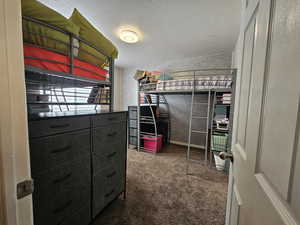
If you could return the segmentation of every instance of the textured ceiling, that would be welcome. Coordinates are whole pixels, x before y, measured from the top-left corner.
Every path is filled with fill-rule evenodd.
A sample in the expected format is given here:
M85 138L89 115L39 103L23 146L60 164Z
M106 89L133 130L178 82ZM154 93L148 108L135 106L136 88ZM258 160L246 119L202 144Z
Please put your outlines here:
M152 66L156 66L167 61L207 55L212 55L218 53L226 53L230 54L234 47L238 34L240 19L240 14L241 0L39 0L67 17L71 15L73 8L76 8L87 18L108 38L119 48L119 57L115 64L122 67L134 67L147 68ZM127 44L120 41L117 35L118 28L127 25L133 26L141 32L142 40L135 44Z

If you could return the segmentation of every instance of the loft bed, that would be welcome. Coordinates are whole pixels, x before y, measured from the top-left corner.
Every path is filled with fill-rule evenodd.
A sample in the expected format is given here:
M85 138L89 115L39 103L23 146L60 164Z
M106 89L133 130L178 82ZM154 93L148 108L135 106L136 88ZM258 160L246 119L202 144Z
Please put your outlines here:
M162 94L183 93L207 91L209 90L216 91L222 91L231 90L233 82L234 69L204 69L202 70L195 70L179 71L160 74L158 78L154 78L155 82L150 82L146 79L140 80L139 85L139 91L144 92L150 94Z
M98 31L75 9L69 20L36 0L22 0L23 47L24 51L25 77L27 97L28 113L36 113L61 112L83 110L91 110L112 111L113 98L114 59L117 57L117 50L113 44Z
M151 137L155 138L159 137L159 125L158 121L162 113L160 111L160 104L164 105L165 110L163 114L169 123L168 126L169 127L168 140L170 137L171 126L170 121L170 107L165 96L170 95L178 95L186 94L191 95L190 114L188 123L189 125L188 129L187 160L195 162L209 162L212 164L213 155L216 148L209 146L217 140L217 135L226 135L229 137L225 147L224 151L230 150L229 142L230 144L233 114L234 97L236 73L236 69L228 68L223 69L215 68L210 69L202 69L196 70L178 71L166 73L156 73L152 74L138 70L134 78L138 80L138 93L137 122L138 120L137 151L153 152L154 150L145 148L143 144L144 137ZM197 145L192 144L193 135L203 136L205 141L203 145L199 147L205 150L205 159L193 158L191 149ZM142 112L145 106L149 107L150 116L145 117ZM201 94L205 96L204 102L196 102L196 96ZM149 124L153 124L153 128L148 128L147 133L143 129L145 121ZM201 108L205 107L205 115L197 115L196 111ZM195 124L203 124L203 129L199 127L195 128ZM152 107L156 107L154 111Z

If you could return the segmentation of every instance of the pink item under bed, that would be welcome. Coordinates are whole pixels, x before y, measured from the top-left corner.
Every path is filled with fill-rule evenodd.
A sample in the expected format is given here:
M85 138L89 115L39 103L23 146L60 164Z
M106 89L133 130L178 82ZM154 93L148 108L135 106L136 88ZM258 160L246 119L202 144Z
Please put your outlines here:
M141 138L144 140L144 148L146 151L153 152L155 153L160 151L162 149L163 135L159 135L156 137L145 137Z

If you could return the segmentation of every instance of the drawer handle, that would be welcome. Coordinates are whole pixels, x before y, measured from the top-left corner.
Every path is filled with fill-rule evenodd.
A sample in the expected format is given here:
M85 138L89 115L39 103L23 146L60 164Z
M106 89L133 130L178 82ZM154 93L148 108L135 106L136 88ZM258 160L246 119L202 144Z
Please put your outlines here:
M64 152L70 149L71 147L71 145L68 145L68 146L57 149L52 150L51 153L59 153Z
M118 118L116 117L108 117L107 119L110 121L116 120Z
M109 159L116 155L116 152L114 152L112 153L108 155L107 154L107 158L109 158Z
M110 178L113 177L116 173L116 171L114 171L106 176L108 177L106 178Z
M60 178L58 178L54 180L53 181L54 184L62 182L66 180L71 177L72 173L68 173L68 174Z
M112 195L115 191L113 188L109 193L105 194L105 196L106 198Z
M70 200L61 206L53 210L53 213L57 214L58 213L59 213L63 211L72 204L72 200Z
M116 135L117 133L118 132L113 132L108 134L107 135L107 136L112 137Z
M54 129L61 128L65 128L70 126L70 124L61 124L57 125L51 125L50 128Z

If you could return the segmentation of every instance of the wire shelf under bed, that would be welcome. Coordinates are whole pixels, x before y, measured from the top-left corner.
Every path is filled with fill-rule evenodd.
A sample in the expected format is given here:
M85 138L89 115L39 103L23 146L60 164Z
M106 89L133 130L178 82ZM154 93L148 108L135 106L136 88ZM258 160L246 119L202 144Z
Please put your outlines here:
M62 73L58 72L48 71L36 68L26 66L25 74L26 88L28 111L29 113L52 112L81 111L94 110L109 111L111 101L110 94L111 86L110 82L91 79Z
M23 24L24 55L25 69L25 76L28 112L30 114L40 113L59 112L63 113L67 112L92 111L96 110L104 112L108 111L112 111L113 99L113 90L114 60L112 56L105 53L99 48L77 36L61 28L30 17L22 16ZM96 65L91 61L87 61L77 57L79 51L88 55L89 59L100 60L104 59L102 66ZM85 52L79 45L85 45L92 49L94 53ZM51 36L51 32L44 34L42 29L46 29L61 35ZM36 25L42 31L38 32L34 29ZM32 26L27 26L26 23L32 23ZM63 37L64 41L58 37Z

